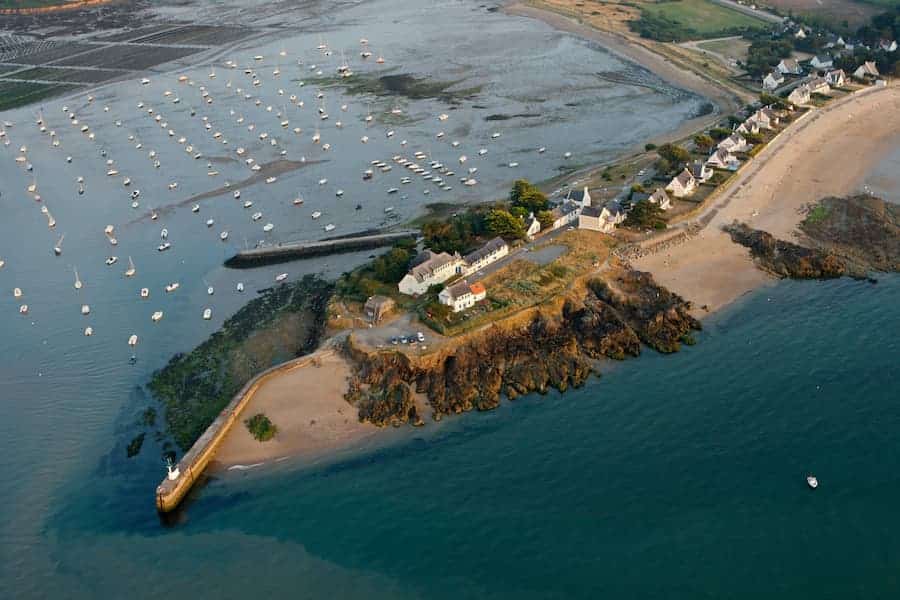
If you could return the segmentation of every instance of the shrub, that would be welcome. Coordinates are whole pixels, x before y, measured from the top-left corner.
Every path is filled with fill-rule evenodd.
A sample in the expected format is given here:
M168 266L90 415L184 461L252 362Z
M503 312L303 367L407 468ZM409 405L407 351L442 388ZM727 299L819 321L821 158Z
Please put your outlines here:
M257 441L263 442L271 440L277 432L277 428L266 415L259 413L244 421L248 430Z

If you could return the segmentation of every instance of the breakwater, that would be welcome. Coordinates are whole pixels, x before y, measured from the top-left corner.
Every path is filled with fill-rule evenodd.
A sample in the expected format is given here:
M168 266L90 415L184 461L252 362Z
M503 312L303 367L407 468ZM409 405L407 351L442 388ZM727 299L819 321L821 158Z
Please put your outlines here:
M419 233L414 229L395 232L356 236L311 242L291 242L265 247L240 251L225 262L225 266L231 268L249 268L324 255L375 248L390 245L403 240L415 240Z
M322 356L334 353L334 348L329 348L283 363L264 371L249 381L232 399L180 460L177 465L179 475L173 479L165 478L156 489L156 507L159 512L166 513L175 509L189 492L213 458L217 449L233 426L239 422L240 416L246 406L263 384L273 376L282 374L311 364Z

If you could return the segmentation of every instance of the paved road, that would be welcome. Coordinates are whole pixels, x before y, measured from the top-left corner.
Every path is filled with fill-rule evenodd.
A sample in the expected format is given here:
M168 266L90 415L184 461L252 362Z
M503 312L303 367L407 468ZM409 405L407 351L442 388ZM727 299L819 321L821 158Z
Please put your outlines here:
M787 20L785 17L781 17L765 11L751 8L748 6L740 4L731 0L711 0L720 5L757 18L767 21L771 23L780 24Z

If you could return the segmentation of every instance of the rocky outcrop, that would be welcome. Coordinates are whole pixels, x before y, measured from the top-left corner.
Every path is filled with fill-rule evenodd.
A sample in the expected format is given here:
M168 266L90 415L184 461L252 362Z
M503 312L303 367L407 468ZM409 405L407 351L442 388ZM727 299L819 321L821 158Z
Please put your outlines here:
M450 349L415 358L398 351L366 352L356 347L350 338L345 349L356 366L355 379L346 398L359 409L359 419L381 425L414 421L412 390L425 396L436 420L443 415L496 408L503 396L512 399L534 391L545 393L551 388L561 391L582 385L594 370L592 359L607 358L621 359L640 354L642 342L663 352L678 351L680 339L701 325L689 313L689 303L655 284L650 274L628 270L607 280L590 282L585 298L566 298L553 310L541 309L496 324L485 330L466 336Z
M809 207L807 215L799 227L803 236L801 245L777 239L767 232L753 229L743 223L735 223L725 228L735 242L749 248L752 256L762 268L779 276L801 279L819 278L823 279L845 276L863 278L873 271L900 271L900 206L872 196L861 195L847 198L826 198Z

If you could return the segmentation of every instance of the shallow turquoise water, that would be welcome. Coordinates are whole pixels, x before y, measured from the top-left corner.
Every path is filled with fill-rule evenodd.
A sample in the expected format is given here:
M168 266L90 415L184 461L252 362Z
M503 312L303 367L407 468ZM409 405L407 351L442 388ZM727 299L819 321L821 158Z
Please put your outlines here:
M580 390L505 403L500 410L454 419L438 433L322 467L212 481L189 505L177 526L164 528L150 515L147 491L111 464L98 466L99 488L71 484L74 502L65 501L43 528L54 576L40 583L17 581L25 590L64 590L78 597L132 589L140 597L162 593L171 598L217 594L230 597L255 590L313 598L620 598L643 597L692 598L891 598L900 593L897 503L900 499L897 388L900 277L890 276L873 285L853 281L781 283L755 293L709 321L698 345L673 356L647 355L615 367ZM820 477L820 489L812 493L803 480L809 471Z

